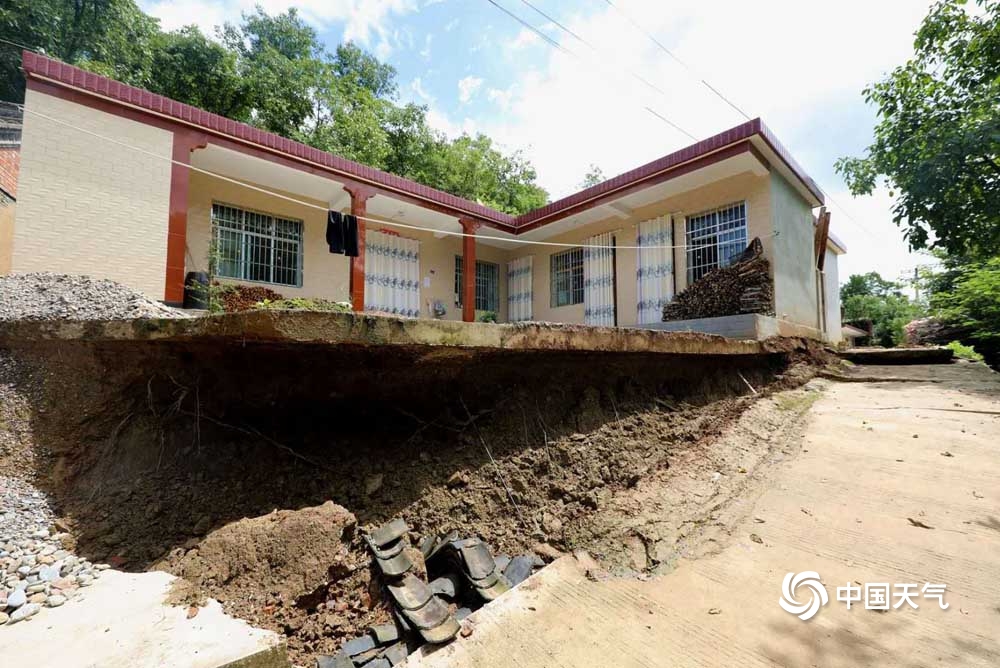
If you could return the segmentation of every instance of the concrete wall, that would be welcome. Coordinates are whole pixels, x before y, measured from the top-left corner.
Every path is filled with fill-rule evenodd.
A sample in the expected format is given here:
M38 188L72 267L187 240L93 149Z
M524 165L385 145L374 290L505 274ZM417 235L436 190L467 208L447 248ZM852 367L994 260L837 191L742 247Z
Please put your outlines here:
M816 264L814 257L814 231L812 211L808 202L777 172L773 171L770 178L772 224L777 236L772 239L773 253L770 257L773 267L776 317L780 320L792 321L796 325L820 329L817 295Z
M842 338L842 328L839 285L839 278L838 255L827 247L826 252L823 276L823 287L825 306L825 339L832 343L839 343Z
M303 253L303 283L301 287L221 279L225 282L264 285L288 297L312 297L349 302L349 260L346 256L330 254L325 239L327 203L310 199L294 193L282 193L323 208L322 211L192 171L190 185L186 257L186 271L207 271L211 235L211 206L215 202L303 221L304 246ZM432 232L407 231L402 235L420 241L421 269L421 317L433 317L433 300L440 300L448 311L444 319L461 320L461 308L455 304L454 284L455 276L455 255L462 255L462 241L460 237L449 236L437 239ZM479 244L477 248L477 259L498 263L500 267L500 319L506 319L506 262L509 255L503 250ZM392 233L399 232L374 225L370 229Z
M90 275L119 281L157 300L164 297L170 174L169 162L88 135L27 112L24 121L18 195L17 223L14 230L12 272L44 271ZM172 133L28 89L25 102L28 112L37 112L126 143L167 159L171 158Z

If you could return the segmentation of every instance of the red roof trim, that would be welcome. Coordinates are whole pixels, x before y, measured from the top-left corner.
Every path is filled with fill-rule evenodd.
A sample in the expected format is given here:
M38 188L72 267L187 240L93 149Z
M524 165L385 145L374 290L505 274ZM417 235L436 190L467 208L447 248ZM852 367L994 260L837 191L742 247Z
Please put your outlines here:
M351 178L358 179L453 210L456 215L470 215L514 232L538 227L551 218L561 218L560 213L578 208L592 200L605 200L608 195L650 179L690 161L706 156L758 134L822 204L824 198L821 189L804 171L759 118L752 120L586 189L516 217L404 178L343 158L259 129L81 69L39 54L23 51L24 73L38 76L109 99L253 144L322 166Z

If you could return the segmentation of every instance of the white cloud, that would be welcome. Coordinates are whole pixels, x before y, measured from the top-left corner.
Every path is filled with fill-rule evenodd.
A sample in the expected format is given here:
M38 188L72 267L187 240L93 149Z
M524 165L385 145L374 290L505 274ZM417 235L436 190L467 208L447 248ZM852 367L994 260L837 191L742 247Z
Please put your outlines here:
M451 32L454 28L458 26L460 22L458 18L454 18L447 23L443 28L445 32Z
M431 56L431 47L433 39L433 35L428 33L425 37L424 48L418 53L424 60L429 60Z
M436 99L424 89L422 81L420 77L416 77L411 83L410 87L413 92L426 103L433 103Z
M468 103L481 87L484 81L482 78L471 75L463 78L458 81L459 101L463 104Z
M506 111L510 106L514 93L513 86L503 90L494 88L490 88L487 92L487 96L489 101L494 103L501 110Z
M533 31L526 28L522 28L513 40L507 45L510 50L516 51L540 42L540 37Z
M931 0L845 0L839 3L804 3L799 0L774 0L763 13L758 2L678 0L668 3L621 0L615 3L697 72L687 71L609 6L581 17L560 13L558 19L597 48L595 53L566 34L551 34L580 58L546 47L542 64L510 49L539 38L522 30L504 52L509 61L522 69L507 112L499 115L482 129L508 147L527 147L542 184L556 198L574 191L589 164L600 164L612 176L690 144L692 140L643 110L647 105L701 139L743 122L743 117L699 83L702 76L754 117L760 115L812 175L818 178L879 240L844 241L854 248L891 246L901 252L884 253L885 262L900 266L913 260L904 251L885 196L854 202L830 172L835 158L860 151L863 146L843 143L844 130L854 130L854 138L871 131L858 125L861 88L912 55L913 35ZM832 205L834 233L849 238L850 221ZM831 35L850 35L851 48L844 48ZM634 73L662 90L662 94L636 80Z

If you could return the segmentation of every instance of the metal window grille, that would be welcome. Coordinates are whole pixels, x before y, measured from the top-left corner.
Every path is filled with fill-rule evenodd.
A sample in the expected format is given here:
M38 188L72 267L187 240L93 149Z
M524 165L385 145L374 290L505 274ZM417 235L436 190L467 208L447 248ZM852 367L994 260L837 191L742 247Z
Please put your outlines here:
M584 295L583 248L574 248L550 255L550 272L551 306L556 307L574 304L583 303Z
M279 218L268 214L246 210L224 204L212 203L213 242L215 247L214 270L217 276L237 279L300 287L302 283L302 249L303 227L302 221Z
M477 260L476 265L475 310L498 312L500 299L499 288L499 282L500 268L498 264ZM455 301L456 305L462 305L463 257L458 254L455 258L455 279L454 288L456 297Z
M688 217L686 229L687 263L687 280L689 285L716 268L728 266L747 246L746 202L742 202Z

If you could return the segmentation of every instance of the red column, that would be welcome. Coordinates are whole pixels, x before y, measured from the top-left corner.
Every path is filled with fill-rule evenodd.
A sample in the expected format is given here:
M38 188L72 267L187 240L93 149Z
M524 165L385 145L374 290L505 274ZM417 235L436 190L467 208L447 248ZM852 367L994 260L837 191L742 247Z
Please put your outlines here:
M367 214L367 201L376 193L370 188L359 185L345 185L343 189L351 195L351 214L359 218L358 223L358 240L359 256L351 258L349 279L350 293L350 299L353 311L360 312L365 309L365 236L366 224L363 219Z
M169 202L164 301L169 304L179 305L183 302L189 186L190 169L182 165L189 165L191 152L198 148L203 148L208 144L205 136L199 133L185 130L176 130L173 138L171 176Z
M463 321L472 323L475 319L476 248L474 236L464 236L463 241L462 309ZM459 220L465 234L474 235L480 226L479 222L473 219L463 218Z

